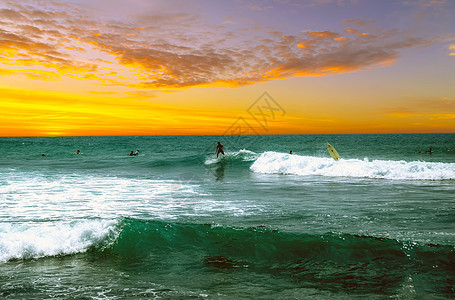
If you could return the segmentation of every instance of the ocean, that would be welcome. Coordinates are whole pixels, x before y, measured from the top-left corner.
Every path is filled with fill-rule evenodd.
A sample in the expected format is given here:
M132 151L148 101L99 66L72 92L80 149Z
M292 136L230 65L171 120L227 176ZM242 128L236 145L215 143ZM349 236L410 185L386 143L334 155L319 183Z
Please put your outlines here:
M0 138L0 297L7 299L188 299L195 298L220 299L455 299L455 134L371 134L364 135L175 136ZM339 161L332 160L327 150L328 142L336 148L341 157ZM217 140L225 146L225 155L217 159L214 153ZM139 156L128 156L129 152L139 150ZM426 153L430 147L436 152Z

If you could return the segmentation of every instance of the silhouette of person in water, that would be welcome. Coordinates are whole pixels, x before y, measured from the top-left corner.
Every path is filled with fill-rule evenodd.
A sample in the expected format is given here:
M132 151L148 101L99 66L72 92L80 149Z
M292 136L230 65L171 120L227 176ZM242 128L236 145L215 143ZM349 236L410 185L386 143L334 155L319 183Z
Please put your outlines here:
M73 152L73 154L80 154L80 150L75 151L77 152Z
M292 154L292 150L290 150L289 154Z
M128 156L138 156L139 154L139 150L136 150L136 152L132 151L130 153Z
M224 147L218 140L217 149L216 147L216 151L217 159L220 153L224 155L224 150L223 152Z

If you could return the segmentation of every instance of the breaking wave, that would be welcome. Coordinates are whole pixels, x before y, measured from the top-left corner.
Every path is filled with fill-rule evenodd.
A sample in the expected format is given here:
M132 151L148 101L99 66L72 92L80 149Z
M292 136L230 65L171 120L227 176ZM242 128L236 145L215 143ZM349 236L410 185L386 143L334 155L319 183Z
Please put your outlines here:
M455 179L455 163L445 163L418 161L414 161L408 162L404 161L376 160L370 161L365 158L364 160L356 159L343 159L335 161L331 158L293 155L275 152L264 152L255 161L250 168L254 172L270 174L290 174L303 176L312 175L342 177L372 178L379 179L406 180L451 180Z
M107 241L111 237L115 238L115 229L116 221L100 220L85 220L83 221L75 221L67 223L63 222L47 222L25 223L0 223L0 262L16 259L27 259L61 255L66 255L84 252L93 247L98 247Z
M221 155L217 158L210 158L206 159L205 164L207 165L211 165L223 162L243 162L254 161L258 156L258 154L252 151L244 149L241 150L233 152L226 152L225 155L219 154Z

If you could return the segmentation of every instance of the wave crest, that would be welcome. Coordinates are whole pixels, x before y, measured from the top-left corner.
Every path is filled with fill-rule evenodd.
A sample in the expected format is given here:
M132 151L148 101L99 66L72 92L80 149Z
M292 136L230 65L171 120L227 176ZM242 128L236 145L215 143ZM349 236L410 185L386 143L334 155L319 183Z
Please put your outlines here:
M405 180L451 180L455 179L455 163L446 163L415 161L408 162L404 161L378 160L343 159L336 161L330 158L293 155L275 152L265 152L258 157L250 168L254 172L270 174L291 174L303 176L312 175L343 177L371 178L380 179Z
M87 221L76 221L69 223L57 222L59 223L49 222L48 224L43 222L27 224L4 223L0 225L0 262L4 262L15 259L27 259L44 257L49 256L66 255L84 252L93 247L100 247L108 240L115 239L115 229L116 221L98 220L91 220Z
M222 154L217 158L210 158L206 159L205 164L207 165L211 165L224 161L228 162L245 161L254 161L258 156L258 154L252 151L244 149L241 150L233 152L226 152L224 156Z

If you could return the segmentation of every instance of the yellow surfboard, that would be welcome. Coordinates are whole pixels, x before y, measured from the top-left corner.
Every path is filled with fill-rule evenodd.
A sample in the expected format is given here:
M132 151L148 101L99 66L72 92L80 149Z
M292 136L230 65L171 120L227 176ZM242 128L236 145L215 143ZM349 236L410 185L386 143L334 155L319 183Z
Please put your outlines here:
M332 145L328 144L328 150L331 156L334 160L336 160L340 159L340 157L338 153Z

